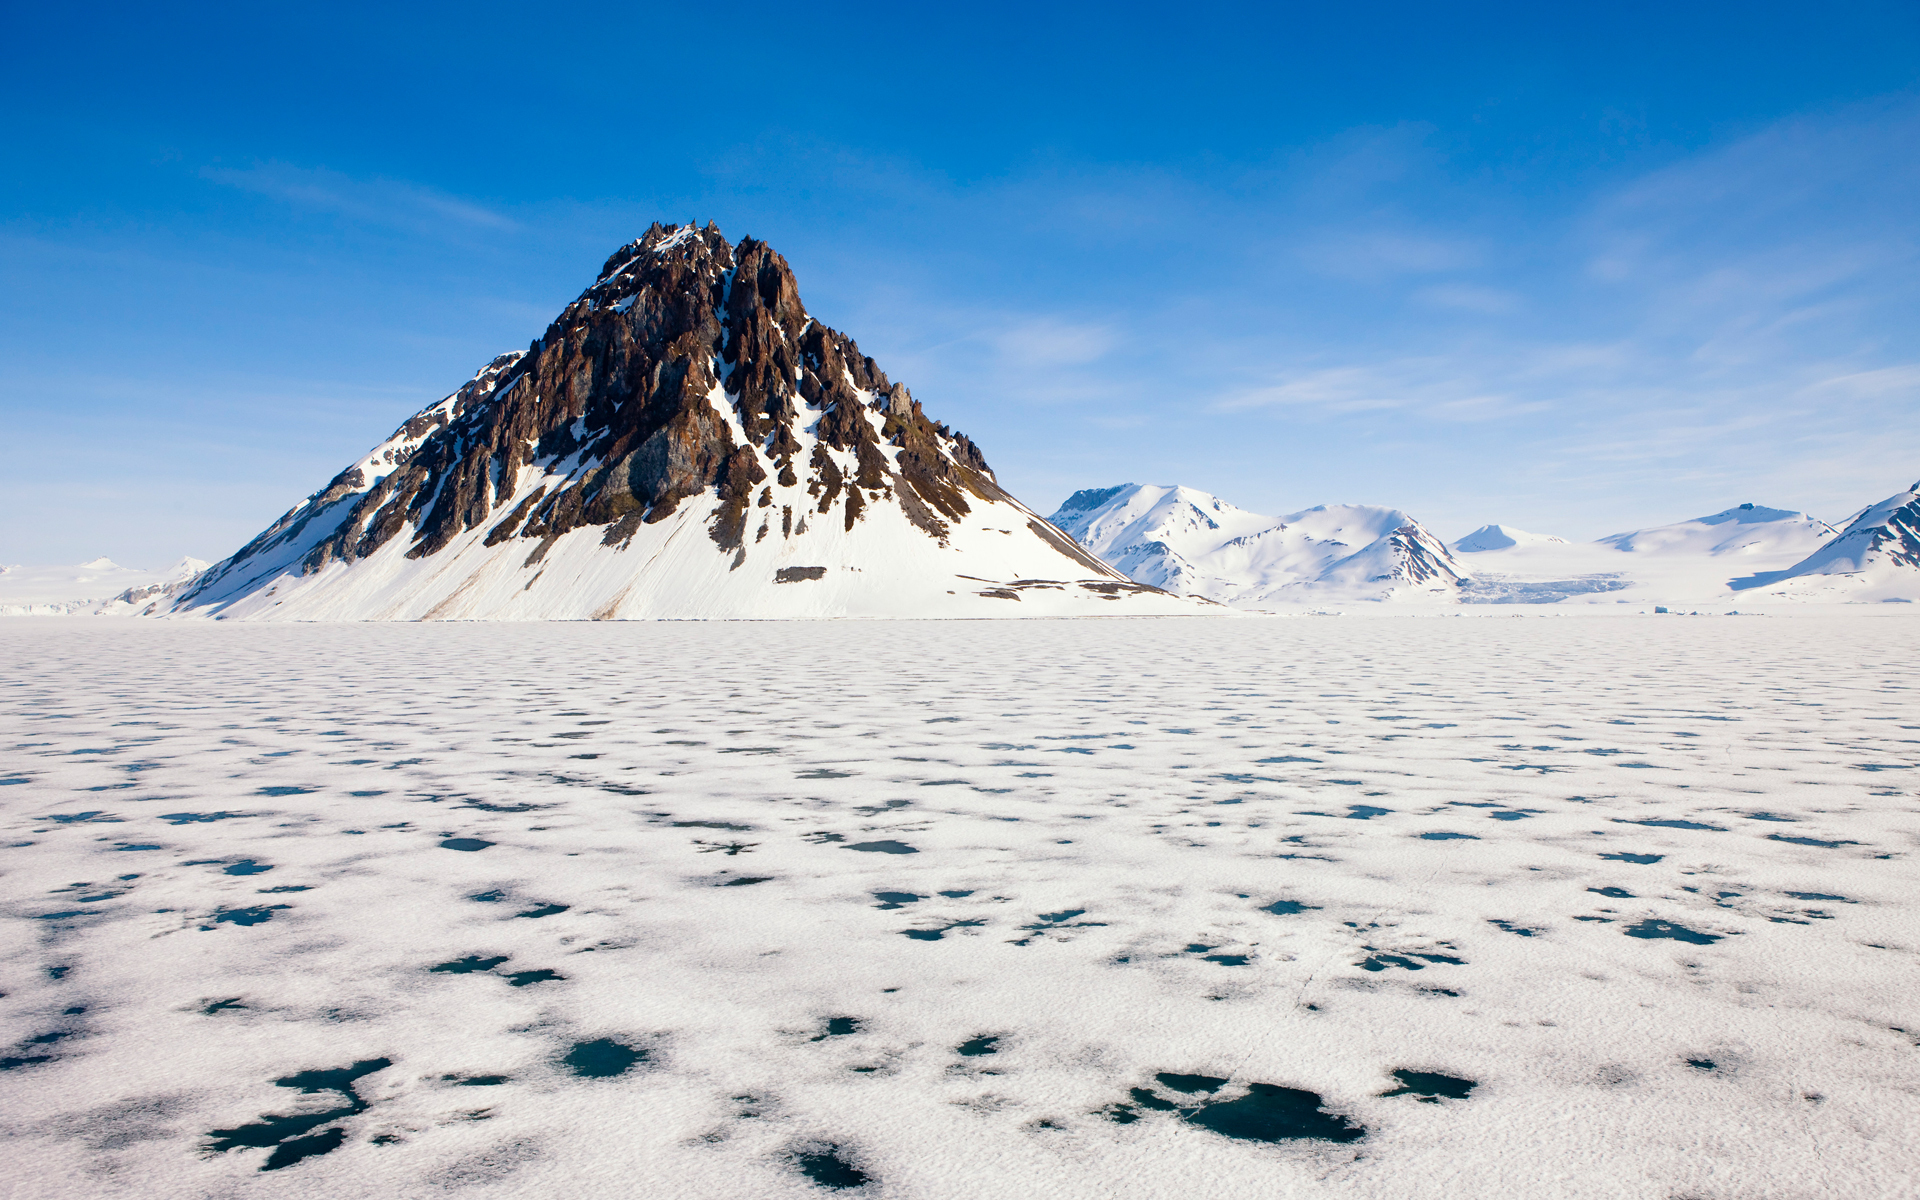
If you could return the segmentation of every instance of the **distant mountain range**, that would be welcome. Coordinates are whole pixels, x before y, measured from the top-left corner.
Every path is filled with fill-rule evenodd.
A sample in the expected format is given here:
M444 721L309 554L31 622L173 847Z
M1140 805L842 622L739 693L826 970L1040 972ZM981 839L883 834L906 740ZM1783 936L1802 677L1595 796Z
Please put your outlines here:
M1401 510L1357 505L1323 506L1279 517L1252 513L1191 487L1128 485L1075 492L1050 519L1111 565L1139 582L1245 609L1370 602L1405 604L1709 604L1754 599L1828 601L1920 600L1920 503L1911 489L1859 512L1842 531L1798 512L1745 504L1697 519L1621 533L1584 544L1493 523L1447 545Z
M1798 512L1753 505L1583 543L1491 523L1449 545L1402 509L1328 504L1277 517L1250 512L1192 487L1128 485L1077 491L1046 521L1003 489L976 443L935 419L850 338L810 317L785 259L752 237L731 244L713 224L654 227L607 258L596 279L526 349L496 356L455 392L429 406L226 559L211 566L187 559L162 572L131 571L102 559L77 567L0 570L0 614L93 613L311 620L773 618L1172 615L1355 603L1689 605L1730 601L1920 601L1920 499L1912 488L1863 509L1838 530Z
M123 567L104 557L74 567L0 567L0 615L70 615L116 611L132 612L136 603L148 602L170 589L181 587L209 566L206 561L185 557L159 572Z
M422 411L234 554L140 612L232 618L353 620L1088 615L1196 612L1206 605L1130 580L1048 524L1001 488L977 445L932 417L849 338L809 316L788 263L767 244L689 225L653 228L609 257L596 279L527 349L497 356L456 392Z
M1326 598L1452 600L1466 575L1447 546L1417 522L1400 510L1358 505L1323 506L1277 518L1245 511L1195 488L1131 485L1075 492L1049 520L1129 578L1170 591L1248 608L1311 602Z

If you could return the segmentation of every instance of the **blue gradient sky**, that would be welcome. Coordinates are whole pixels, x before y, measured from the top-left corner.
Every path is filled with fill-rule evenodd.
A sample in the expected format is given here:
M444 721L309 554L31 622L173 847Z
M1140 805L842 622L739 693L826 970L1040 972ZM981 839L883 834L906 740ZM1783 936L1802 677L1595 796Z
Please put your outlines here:
M1076 487L1182 482L1267 513L1338 501L1394 504L1453 538L1486 521L1587 538L1755 501L1835 519L1920 477L1920 7L1867 4L979 5L917 13L902 5L248 6L5 6L0 35L15 51L0 84L8 148L0 183L0 562L69 563L104 553L133 566L224 555L500 350L521 347L592 278L604 255L654 221L696 219L769 240L791 260L812 313L851 334L937 416L975 436L1011 490L1045 512Z

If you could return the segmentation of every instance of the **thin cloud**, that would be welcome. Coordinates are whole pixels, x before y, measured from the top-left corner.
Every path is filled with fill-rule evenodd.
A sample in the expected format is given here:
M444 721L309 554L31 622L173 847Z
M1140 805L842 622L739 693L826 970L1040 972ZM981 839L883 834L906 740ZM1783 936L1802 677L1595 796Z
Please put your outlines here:
M270 197L312 210L330 213L356 221L420 231L444 230L447 223L467 229L505 231L518 228L516 222L490 209L429 188L402 181L379 178L362 180L336 171L272 162L246 168L204 167L200 174L209 181Z

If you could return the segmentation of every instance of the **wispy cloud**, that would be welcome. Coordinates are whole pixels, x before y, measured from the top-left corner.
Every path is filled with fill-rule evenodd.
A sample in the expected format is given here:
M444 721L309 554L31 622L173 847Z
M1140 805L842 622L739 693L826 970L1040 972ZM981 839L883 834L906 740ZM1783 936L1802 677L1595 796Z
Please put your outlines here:
M445 232L449 226L464 230L512 230L518 226L510 218L483 206L418 184L382 178L361 179L328 169L302 167L280 162L268 162L245 168L206 167L200 175L213 182L281 200L298 207L340 216L354 221L402 228L412 232Z

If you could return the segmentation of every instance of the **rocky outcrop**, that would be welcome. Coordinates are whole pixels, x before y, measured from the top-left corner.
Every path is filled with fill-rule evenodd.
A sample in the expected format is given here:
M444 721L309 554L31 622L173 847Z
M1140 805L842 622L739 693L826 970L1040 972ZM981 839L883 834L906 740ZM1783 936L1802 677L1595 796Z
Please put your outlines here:
M452 397L409 420L368 462L356 463L221 566L209 587L248 567L267 548L298 539L323 515L335 524L301 560L305 574L372 555L404 535L410 559L435 555L460 534L486 524L488 545L519 538L534 559L556 539L582 526L606 526L605 543L622 545L640 525L664 520L689 498L712 490L722 499L707 532L722 551L742 549L757 486L776 476L785 487L803 483L815 516L834 514L850 530L874 502L894 501L928 537L941 541L975 501L1006 499L975 443L927 416L905 386L893 383L853 340L808 316L787 260L752 237L732 245L711 222L704 228L655 226L608 258L597 279L527 350L496 357ZM551 474L569 462L588 466L512 504L523 470L540 463ZM796 524L789 505L777 536L793 537Z
M787 261L752 237L730 244L715 226L655 226L608 258L595 281L525 350L497 356L455 393L425 410L169 603L170 613L287 619L404 619L695 616L965 615L981 610L976 579L1123 578L1002 490L975 443L937 420L851 340L808 314ZM1150 589L1115 592L1075 587L1021 603L1059 613L1105 608L1117 596L1128 611L1193 611L1195 607Z

